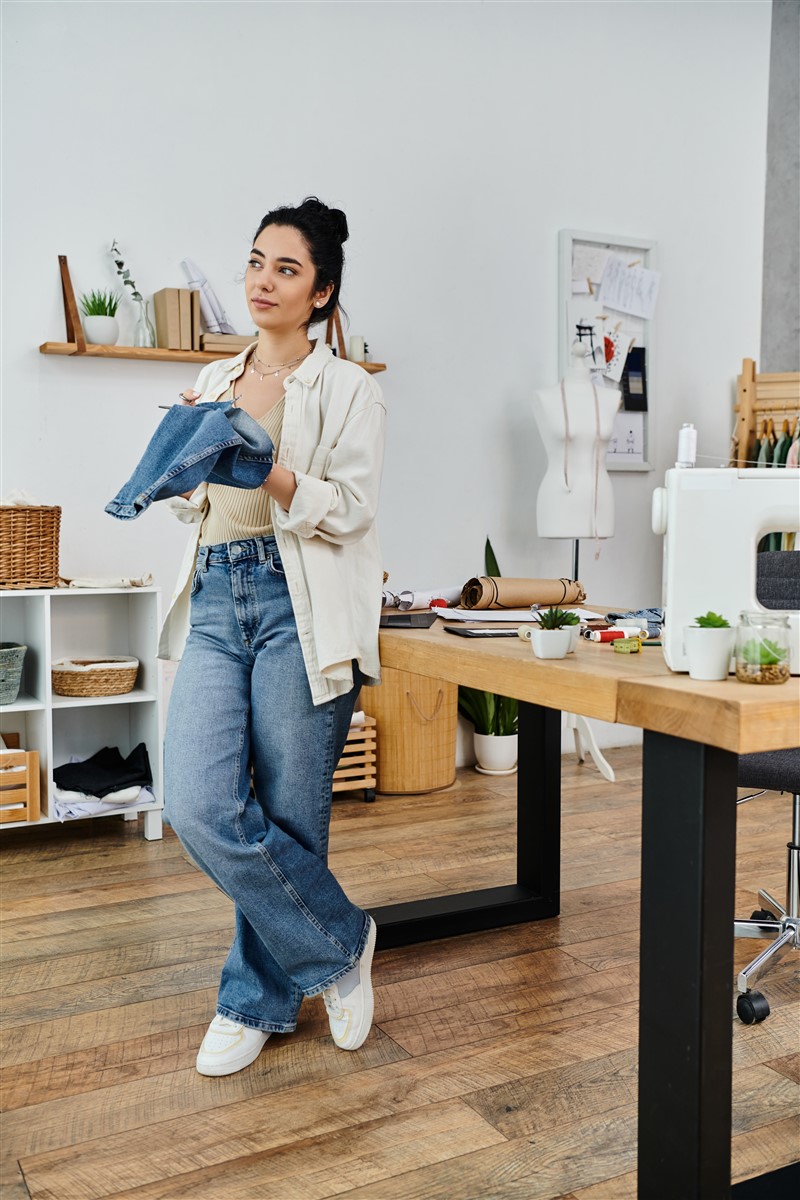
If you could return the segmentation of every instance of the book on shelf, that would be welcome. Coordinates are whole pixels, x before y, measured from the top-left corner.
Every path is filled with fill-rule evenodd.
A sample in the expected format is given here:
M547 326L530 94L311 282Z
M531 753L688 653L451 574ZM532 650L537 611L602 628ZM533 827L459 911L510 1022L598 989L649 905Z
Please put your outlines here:
M192 350L191 300L191 291L187 288L180 288L178 292L179 301L180 347L183 350Z
M191 350L200 350L201 346L200 321L200 295L198 290L191 290L190 295L191 321Z
M182 349L181 336L179 289L175 288L163 288L153 294L157 345L162 348L178 350Z
M230 353L237 353L246 348L256 340L256 334L246 335L231 335L207 332L202 334L200 338L201 349L208 351L218 351Z

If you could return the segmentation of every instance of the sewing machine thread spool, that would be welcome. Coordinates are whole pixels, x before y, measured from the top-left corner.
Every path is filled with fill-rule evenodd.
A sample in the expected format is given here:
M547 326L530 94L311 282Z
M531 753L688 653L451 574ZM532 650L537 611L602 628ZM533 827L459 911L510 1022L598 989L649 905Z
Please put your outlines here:
M697 451L697 431L692 423L684 423L681 427L679 432L677 453L676 468L692 468L696 465Z

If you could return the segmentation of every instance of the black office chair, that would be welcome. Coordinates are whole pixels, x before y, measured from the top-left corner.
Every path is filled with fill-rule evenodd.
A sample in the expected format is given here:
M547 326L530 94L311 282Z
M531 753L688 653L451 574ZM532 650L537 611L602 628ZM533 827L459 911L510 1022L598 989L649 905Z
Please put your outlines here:
M761 888L758 894L763 907L753 912L750 920L734 921L735 937L773 938L771 944L738 974L737 1014L746 1025L762 1021L770 1014L769 1003L761 992L750 987L776 962L790 950L800 948L800 748L742 755L739 759L738 782L740 787L753 787L759 790L737 802L744 803L769 790L793 793L792 838L787 845L787 877L785 906ZM768 609L797 610L800 606L800 553L773 551L759 554L757 566L757 595L761 604Z
M753 912L750 920L734 921L735 937L773 938L772 943L747 965L738 975L737 1014L745 1024L750 1024L764 1020L771 1011L767 999L759 990L752 990L752 984L761 978L770 966L791 950L800 948L800 916L798 911L800 900L800 748L740 756L738 782L741 787L755 787L761 789L737 802L742 804L767 790L786 791L793 793L792 836L787 849L787 877L785 906L764 890L759 888L758 896L763 907Z

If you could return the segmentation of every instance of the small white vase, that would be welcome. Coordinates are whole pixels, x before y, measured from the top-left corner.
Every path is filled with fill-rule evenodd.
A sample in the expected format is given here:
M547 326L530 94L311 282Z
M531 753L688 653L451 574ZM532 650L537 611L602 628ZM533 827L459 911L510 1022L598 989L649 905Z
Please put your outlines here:
M732 628L703 628L695 626L687 626L684 631L684 637L690 678L701 681L720 680L726 679L729 673L735 641L736 631Z
M83 317L83 325L86 339L90 344L99 345L115 345L119 337L119 326L115 317L97 315Z
M518 752L518 734L499 736L474 733L474 746L478 769L490 773L510 773L516 768Z
M565 627L558 629L548 629L534 628L531 632L531 642L534 655L541 659L557 659L564 658L573 646L573 634L572 627Z

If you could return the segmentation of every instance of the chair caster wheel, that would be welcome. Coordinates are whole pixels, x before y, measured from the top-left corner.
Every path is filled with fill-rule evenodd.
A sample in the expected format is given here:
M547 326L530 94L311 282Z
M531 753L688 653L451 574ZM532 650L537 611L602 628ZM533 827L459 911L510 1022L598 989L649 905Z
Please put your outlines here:
M768 920L772 921L776 921L777 919L776 915L769 910L763 909L759 909L751 912L751 920L756 921L764 921Z
M770 1006L765 996L758 991L749 991L738 996L736 1005L737 1013L742 1022L748 1025L761 1022L770 1014Z

